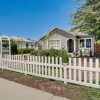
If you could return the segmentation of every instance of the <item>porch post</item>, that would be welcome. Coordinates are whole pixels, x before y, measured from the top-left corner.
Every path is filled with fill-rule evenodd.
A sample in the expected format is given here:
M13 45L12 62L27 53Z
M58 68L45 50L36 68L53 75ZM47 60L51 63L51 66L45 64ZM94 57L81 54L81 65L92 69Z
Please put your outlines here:
M74 51L76 54L76 39L74 39Z
M67 43L68 39L66 39L65 48L66 46L66 50L68 53Z

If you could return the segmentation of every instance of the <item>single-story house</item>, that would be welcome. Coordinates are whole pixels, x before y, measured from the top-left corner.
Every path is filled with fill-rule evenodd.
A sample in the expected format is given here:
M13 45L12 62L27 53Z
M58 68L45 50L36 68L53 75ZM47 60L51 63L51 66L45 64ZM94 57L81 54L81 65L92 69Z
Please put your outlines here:
M73 31L73 33L62 30L58 28L55 28L52 30L47 34L42 37L34 43L35 50L36 49L38 49L41 44L43 50L44 49L48 49L52 48L57 49L64 49L69 53L71 53L76 52L74 53L80 52L80 50L85 54L89 54L90 50L92 51L92 54L94 54L94 50L95 36L93 35L84 34L74 33Z
M29 39L24 38L17 36L13 36L9 38L12 39L17 43L18 48L33 48L34 45L34 41Z

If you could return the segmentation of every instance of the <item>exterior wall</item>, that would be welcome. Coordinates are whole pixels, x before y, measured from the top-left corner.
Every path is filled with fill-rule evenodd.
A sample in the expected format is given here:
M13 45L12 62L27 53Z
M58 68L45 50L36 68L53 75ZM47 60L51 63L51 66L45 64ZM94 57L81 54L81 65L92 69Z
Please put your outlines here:
M84 40L89 39L91 39L92 40L91 47L93 53L94 55L94 49L95 37L91 37L93 36L89 37L87 35L87 39L86 37L84 38L76 38L76 36L70 33L68 33L62 30L58 29L55 29L51 32L53 33L49 33L52 35L48 38L51 39L59 39L61 42L61 49L63 49L63 48L67 50L67 52L69 47L68 46L68 40L71 39L73 40L74 44L73 49L74 47L74 52L78 53L79 52L81 48L80 47L80 39L86 39ZM35 49L38 49L38 42L41 46L42 44L42 49L46 50L47 48L48 50L48 39L44 40L46 39L42 38L35 44ZM85 49L88 49L89 51L90 48L82 48L84 52ZM86 47L86 43L85 46Z
M19 47L17 48L27 48L26 46L27 42L23 42L17 46ZM29 47L28 45L28 48L34 48L31 46L33 43L28 43Z
M85 50L89 51L91 49L94 56L94 49L95 37L86 37L84 38L80 38L79 41L79 50L82 49L83 53ZM91 48L86 48L86 39L91 39ZM83 48L80 48L80 39L84 39L85 41L85 47Z
M73 35L69 33L59 30L55 30L54 32L53 30L53 35L48 39L61 39L61 49L64 48L66 49L67 43L67 41L66 40L70 38L76 39L77 38ZM43 43L43 49L48 49L48 40L45 40Z

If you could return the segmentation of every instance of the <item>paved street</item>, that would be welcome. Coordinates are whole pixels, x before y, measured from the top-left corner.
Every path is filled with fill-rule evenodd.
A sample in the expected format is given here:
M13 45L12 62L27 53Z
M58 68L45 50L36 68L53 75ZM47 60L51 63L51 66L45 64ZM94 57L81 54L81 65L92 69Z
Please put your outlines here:
M68 99L60 97L55 96L53 95L39 90L29 87L23 85L10 81L0 78L0 100L68 100Z

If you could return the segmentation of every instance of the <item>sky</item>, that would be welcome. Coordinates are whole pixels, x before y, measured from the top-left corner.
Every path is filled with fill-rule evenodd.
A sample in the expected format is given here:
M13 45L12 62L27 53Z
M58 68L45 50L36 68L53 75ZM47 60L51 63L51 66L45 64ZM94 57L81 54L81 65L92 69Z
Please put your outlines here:
M79 6L76 0L0 0L0 33L4 35L11 36L18 36L26 38L28 38L36 40L45 34L49 32L47 31L56 27L60 28L64 30L71 28L71 19L70 14L74 12Z

